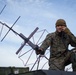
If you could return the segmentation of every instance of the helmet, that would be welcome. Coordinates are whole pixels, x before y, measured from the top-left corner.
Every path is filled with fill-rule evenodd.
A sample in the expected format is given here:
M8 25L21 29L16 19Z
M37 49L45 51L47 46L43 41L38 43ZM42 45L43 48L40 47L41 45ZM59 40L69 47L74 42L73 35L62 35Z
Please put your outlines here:
M59 19L57 20L55 25L57 26L61 25L66 26L66 23L64 19Z

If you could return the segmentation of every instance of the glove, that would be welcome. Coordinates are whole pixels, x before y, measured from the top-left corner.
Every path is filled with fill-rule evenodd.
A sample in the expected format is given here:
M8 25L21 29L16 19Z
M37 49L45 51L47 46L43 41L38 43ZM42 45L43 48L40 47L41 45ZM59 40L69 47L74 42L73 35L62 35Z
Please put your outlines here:
M36 44L34 49L37 55L39 54L44 55L44 51L38 47L38 44L37 46Z
M69 36L71 32L70 31L67 27L64 31L66 33L67 33Z
M35 51L38 56L39 54L44 55L44 51L40 49L36 50Z

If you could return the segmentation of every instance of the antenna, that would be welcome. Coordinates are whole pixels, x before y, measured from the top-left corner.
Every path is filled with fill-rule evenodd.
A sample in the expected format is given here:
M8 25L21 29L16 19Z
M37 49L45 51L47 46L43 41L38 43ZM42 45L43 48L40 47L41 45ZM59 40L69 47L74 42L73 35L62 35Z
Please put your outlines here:
M1 16L1 14L5 8L7 6L5 5L1 11L0 14Z
M3 30L3 24L0 31L0 38Z
M29 39L34 35L39 28L37 26L36 28L29 36L28 38L26 37L21 33L20 34L13 30L12 28L14 25L20 17L18 17L18 18L12 26L12 27L9 27L7 24L3 23L0 21L1 24L7 26L5 27L9 28L9 30L6 34L1 41L1 43L6 36L10 30L14 32L16 34L20 36L24 41L24 42L21 46L16 53L17 55L19 53L26 43L27 43L35 50L38 46L33 44Z
M3 41L6 36L16 23L19 19L21 16L19 16L12 26L8 28L10 29L8 31L2 39L1 42ZM6 24L2 24L5 25L8 27Z
M34 44L30 41L29 40L36 32L39 28L37 27L29 36L27 39L21 32L19 36L22 38L23 38L24 42L25 41L21 46L16 53L17 55L19 53L26 43L27 43L33 47L34 49Z
M12 26L10 27L5 23L4 23L0 21L0 24L2 24L2 26L6 26L9 30L8 32L11 30L13 32L24 40L24 42L16 52L17 55L20 51L21 51L24 46L26 46L26 42L33 50L35 50L35 51L39 49L39 46L37 44L42 36L44 34L45 30L43 32L36 44L32 43L30 40L31 36L32 38L33 36L37 31L39 28L37 26L35 29L28 37L24 36L21 32L20 34L16 32L16 31L12 29L14 25L17 21L19 18L18 16L18 18ZM40 57L39 57L34 64L31 69L31 71L37 62L38 62L37 69L38 69L40 61ZM33 52L33 51L32 51L27 61L26 60L26 65L28 63L31 56ZM24 55L22 55L19 57L23 62L24 64L24 62L20 57ZM7 34L8 34L8 33L7 32ZM5 37L4 36L4 38L5 38ZM26 51L26 53L27 53L27 52ZM43 65L43 67L44 67L44 66Z

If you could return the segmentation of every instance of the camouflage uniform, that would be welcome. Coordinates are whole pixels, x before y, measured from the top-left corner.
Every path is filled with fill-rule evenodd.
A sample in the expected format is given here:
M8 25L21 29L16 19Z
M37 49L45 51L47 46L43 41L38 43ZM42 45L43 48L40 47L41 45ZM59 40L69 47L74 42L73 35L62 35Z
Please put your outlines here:
M65 66L70 63L74 64L72 66L74 71L76 71L76 61L73 60L73 58L75 58L74 54L75 54L72 49L71 51L69 50L68 49L69 44L74 47L76 47L76 37L72 34L68 28L66 28L64 32L63 37L60 37L57 31L56 31L52 33L50 33L48 34L40 47L44 52L45 52L48 47L50 47L50 52L49 65L49 69L56 70L64 70Z

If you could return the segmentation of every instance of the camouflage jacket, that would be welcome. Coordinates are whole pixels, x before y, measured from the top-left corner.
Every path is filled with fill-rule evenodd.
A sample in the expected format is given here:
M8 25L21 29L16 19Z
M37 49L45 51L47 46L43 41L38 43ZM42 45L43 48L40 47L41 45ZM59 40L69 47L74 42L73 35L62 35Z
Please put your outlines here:
M40 48L44 50L44 53L49 46L50 48L50 58L52 56L53 57L57 56L63 53L68 50L68 48L69 44L74 47L76 47L76 37L72 34L68 28L64 31L66 32L63 36L63 38L59 36L57 32L50 33L48 34L40 47ZM68 32L67 33L67 31L68 31Z

